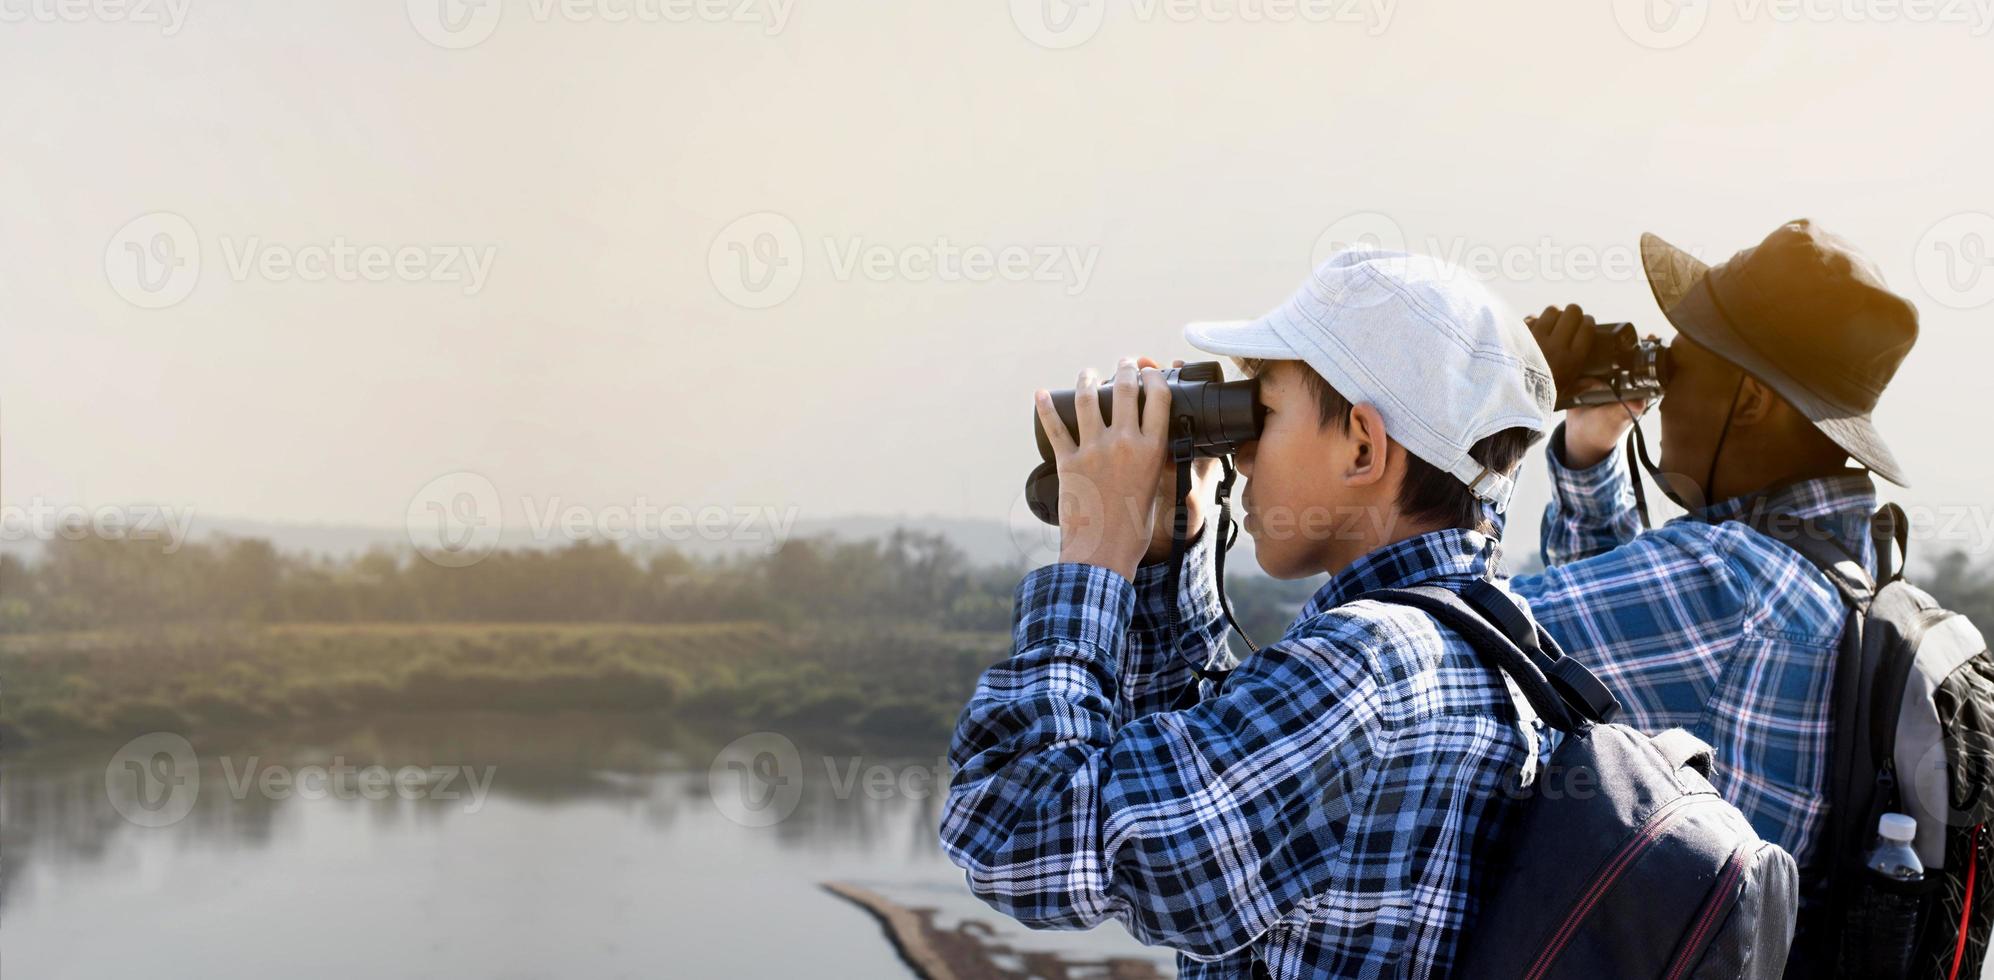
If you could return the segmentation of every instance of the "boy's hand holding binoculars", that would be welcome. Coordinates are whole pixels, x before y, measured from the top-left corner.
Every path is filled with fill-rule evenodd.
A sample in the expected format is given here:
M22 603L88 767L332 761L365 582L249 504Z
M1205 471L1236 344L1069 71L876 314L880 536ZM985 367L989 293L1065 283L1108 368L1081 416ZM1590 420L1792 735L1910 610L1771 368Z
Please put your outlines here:
M1169 558L1176 473L1167 458L1170 392L1154 359L1122 359L1113 378L1112 423L1103 423L1098 394L1099 381L1093 369L1083 370L1074 390L1078 440L1059 421L1049 392L1042 390L1036 394L1037 412L1054 452L1060 484L1060 560L1106 567L1132 580L1139 564ZM1195 538L1213 501L1217 460L1206 458L1194 462L1187 539ZM1140 413L1137 408L1139 390L1142 394Z
M1573 404L1576 394L1605 389L1607 383L1587 370L1602 335L1593 317L1584 313L1577 304L1562 307L1548 306L1537 316L1525 319L1549 366L1558 392L1558 404L1567 406L1562 453L1565 464L1576 469L1590 468L1608 457L1647 407L1645 398L1589 404Z

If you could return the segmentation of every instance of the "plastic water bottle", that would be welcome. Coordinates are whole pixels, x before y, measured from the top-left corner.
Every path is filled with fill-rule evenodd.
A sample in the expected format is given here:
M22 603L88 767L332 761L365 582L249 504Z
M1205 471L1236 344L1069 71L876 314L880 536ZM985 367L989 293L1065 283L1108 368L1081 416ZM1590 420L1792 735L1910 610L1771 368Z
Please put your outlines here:
M1923 880L1925 870L1912 845L1918 825L1912 816L1888 812L1880 817L1876 842L1865 858L1866 878L1856 910L1855 933L1847 938L1853 941L1860 976L1868 978L1894 978L1906 975L1919 927L1919 898L1908 889Z

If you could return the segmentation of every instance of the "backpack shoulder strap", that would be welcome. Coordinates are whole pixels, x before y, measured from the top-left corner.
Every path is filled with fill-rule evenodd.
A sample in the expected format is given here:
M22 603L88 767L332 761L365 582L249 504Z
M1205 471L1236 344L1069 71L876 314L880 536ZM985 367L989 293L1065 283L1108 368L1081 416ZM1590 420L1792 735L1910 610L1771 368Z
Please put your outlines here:
M1487 580L1475 579L1462 590L1461 597L1487 620L1497 625L1506 637L1520 648L1568 704L1573 705L1581 716L1593 722L1611 721L1621 706L1607 687L1581 662L1567 655L1557 643L1514 598Z
M1782 514L1758 514L1749 522L1756 530L1793 548L1824 574L1846 601L1847 613L1831 680L1829 749L1824 782L1826 809L1814 866L1807 869L1803 889L1816 895L1810 916L1832 919L1847 897L1875 816L1859 805L1873 780L1876 761L1867 724L1873 711L1872 692L1875 665L1865 635L1865 621L1880 583L1817 522ZM1891 504L1872 519L1872 536L1878 547L1878 570L1891 577L1885 531L1907 542L1909 521ZM1809 925L1809 932L1822 933L1831 926Z
M1894 502L1882 505L1872 518L1872 539L1877 559L1877 588L1900 579L1908 563L1909 519L1902 507ZM1894 540L1896 547L1894 555L1890 547Z
M1562 731L1575 732L1610 719L1620 707L1605 686L1581 664L1562 653L1555 644L1515 603L1490 583L1480 582L1466 596L1443 587L1430 585L1372 591L1358 597L1409 606L1423 610L1464 638L1488 665L1506 674L1547 724Z

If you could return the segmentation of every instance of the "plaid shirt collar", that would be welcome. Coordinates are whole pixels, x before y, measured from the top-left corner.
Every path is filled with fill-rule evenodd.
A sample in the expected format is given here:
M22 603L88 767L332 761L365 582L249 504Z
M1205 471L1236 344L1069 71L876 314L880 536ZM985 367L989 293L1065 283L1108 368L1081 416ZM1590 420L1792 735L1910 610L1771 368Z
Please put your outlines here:
M1476 531L1452 528L1420 534L1373 550L1333 576L1311 598L1300 615L1303 619L1348 602L1365 593L1386 588L1403 588L1443 578L1462 577L1489 577L1496 565L1498 553L1495 540Z
M1757 494L1736 497L1704 508L1688 516L1711 525L1733 520L1749 523L1757 516L1785 515L1818 521L1842 544L1867 560L1872 520L1877 504L1874 484L1867 470L1847 470L1839 474L1795 482Z

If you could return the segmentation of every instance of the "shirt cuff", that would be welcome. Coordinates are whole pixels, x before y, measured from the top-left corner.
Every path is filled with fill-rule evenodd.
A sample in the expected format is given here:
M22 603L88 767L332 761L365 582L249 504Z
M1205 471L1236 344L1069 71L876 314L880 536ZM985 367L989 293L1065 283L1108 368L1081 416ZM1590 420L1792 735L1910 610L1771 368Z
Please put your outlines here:
M1118 659L1123 649L1137 595L1130 581L1112 569L1083 563L1067 562L1044 566L1026 574L1015 593L1013 630L1016 652L1062 641L1088 645Z
M1215 573L1217 521L1208 516L1198 536L1188 542L1181 564L1176 602L1166 593L1169 565L1167 560L1139 567L1133 585L1135 601L1129 630L1146 638L1165 638L1173 622L1181 625L1181 630L1187 633L1223 616Z
M1565 424L1561 422L1551 435L1546 450L1556 503L1566 512L1581 517L1608 517L1618 514L1623 508L1622 497L1632 493L1623 444L1617 443L1605 458L1588 468L1580 469L1569 466L1563 458Z

